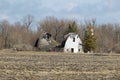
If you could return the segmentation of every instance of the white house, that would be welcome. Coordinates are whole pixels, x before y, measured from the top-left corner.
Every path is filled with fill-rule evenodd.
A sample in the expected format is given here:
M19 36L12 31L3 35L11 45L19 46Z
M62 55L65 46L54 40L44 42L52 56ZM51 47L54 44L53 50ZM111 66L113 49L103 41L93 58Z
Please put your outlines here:
M74 53L83 52L82 47L82 42L79 36L78 35L78 34L73 33L69 33L67 36L67 40L66 40L64 48L64 52L70 52Z

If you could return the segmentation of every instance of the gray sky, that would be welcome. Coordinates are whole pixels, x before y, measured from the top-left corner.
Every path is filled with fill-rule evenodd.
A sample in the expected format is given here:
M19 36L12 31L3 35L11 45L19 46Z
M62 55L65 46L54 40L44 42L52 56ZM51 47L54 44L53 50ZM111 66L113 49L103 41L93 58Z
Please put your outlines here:
M89 19L96 18L98 24L99 23L120 23L120 0L0 0L0 20L2 20L6 19L10 21L11 22L19 21L20 20L25 16L29 14L34 16L35 20L38 21L43 19L47 16L53 16L58 18L59 19L71 19L79 21L83 21Z

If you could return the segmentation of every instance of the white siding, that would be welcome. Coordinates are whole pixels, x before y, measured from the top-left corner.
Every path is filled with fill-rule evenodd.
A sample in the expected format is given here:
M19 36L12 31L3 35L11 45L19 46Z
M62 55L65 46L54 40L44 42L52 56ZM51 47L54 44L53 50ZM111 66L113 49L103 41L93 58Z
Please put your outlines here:
M80 36L73 34L75 35L71 35L67 38L64 48L64 52L72 52L72 48L73 49L73 53L75 53L79 52L79 48L81 52L82 50L82 45L79 45L83 43L81 41L79 37ZM73 39L74 37L75 41Z

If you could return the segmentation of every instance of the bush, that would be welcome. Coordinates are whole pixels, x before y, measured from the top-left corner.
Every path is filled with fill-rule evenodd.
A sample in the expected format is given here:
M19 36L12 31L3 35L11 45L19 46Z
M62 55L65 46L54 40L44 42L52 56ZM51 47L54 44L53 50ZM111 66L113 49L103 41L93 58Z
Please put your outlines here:
M31 45L27 44L18 44L13 46L13 50L20 51L29 51L33 50L33 47Z
M113 47L113 51L117 53L120 53L120 43L119 43Z

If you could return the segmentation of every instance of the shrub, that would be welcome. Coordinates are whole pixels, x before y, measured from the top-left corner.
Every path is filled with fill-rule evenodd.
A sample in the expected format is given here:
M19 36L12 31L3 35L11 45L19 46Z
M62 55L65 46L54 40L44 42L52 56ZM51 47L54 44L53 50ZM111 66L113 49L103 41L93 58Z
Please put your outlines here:
M13 50L20 51L29 51L33 50L33 47L31 45L27 44L18 44L13 46Z

